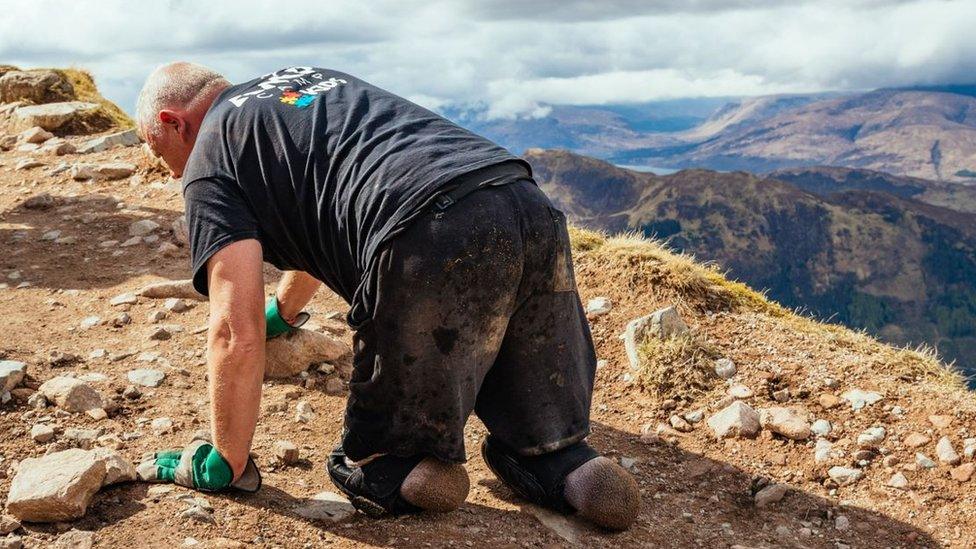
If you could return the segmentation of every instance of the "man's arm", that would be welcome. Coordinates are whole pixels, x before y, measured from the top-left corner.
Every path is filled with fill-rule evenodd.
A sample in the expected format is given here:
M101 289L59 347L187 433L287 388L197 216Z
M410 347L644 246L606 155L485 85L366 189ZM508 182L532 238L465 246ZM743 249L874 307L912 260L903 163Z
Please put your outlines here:
M208 348L209 391L211 404L211 423L214 446L229 464L236 479L240 477L247 462L258 416L265 362L265 337L264 296L261 246L257 240L249 239L235 242L223 248L210 258L207 264L210 305Z
M279 282L276 292L278 303L278 310L282 318L289 324L293 324L297 316L306 306L320 286L321 282L307 273L300 271L287 271Z

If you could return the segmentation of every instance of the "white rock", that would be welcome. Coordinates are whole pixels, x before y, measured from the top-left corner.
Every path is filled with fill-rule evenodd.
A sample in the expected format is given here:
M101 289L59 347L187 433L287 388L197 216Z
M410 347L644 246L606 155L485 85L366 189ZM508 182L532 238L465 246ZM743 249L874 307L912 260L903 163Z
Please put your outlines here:
M848 530L850 526L850 521L848 517L844 515L838 515L835 520L835 529L842 531Z
M860 479L863 474L860 469L838 466L833 466L828 471L828 476L838 484L842 486L853 483Z
M158 223L150 219L144 219L133 222L129 227L129 234L132 236L138 236L140 237L148 235L160 227Z
M26 372L26 364L22 362L10 360L2 360L0 363L0 391L8 391L17 387L22 381Z
M737 369L732 360L727 358L720 358L715 361L714 366L714 371L719 378L727 380L735 376Z
M789 491L789 487L784 484L770 484L757 492L754 499L756 507L763 508L771 504L781 501Z
M46 130L55 130L86 112L98 109L99 104L77 101L69 101L19 107L13 112L16 126L25 128L34 126L38 126Z
M964 440L964 455L966 460L972 460L976 454L976 438L968 438Z
M54 429L48 425L39 423L33 426L30 432L31 437L34 441L42 444L51 441L55 435Z
M11 485L7 501L7 510L18 519L31 522L52 522L80 519L84 515L93 496L101 487L106 474L105 466L92 452L76 449L70 449L37 458L27 458L21 461Z
M684 414L684 419L691 423L698 423L704 419L704 412L701 410L694 410L688 412Z
M131 146L138 145L141 141L134 129L126 130L125 131L98 137L88 140L77 149L78 154L86 154L104 151L116 146Z
M48 402L53 402L60 408L72 413L80 413L97 408L103 408L103 401L98 391L79 379L63 376L58 376L47 381L38 388L38 392L44 396Z
M875 404L883 398L879 393L868 391L863 391L859 389L852 389L841 394L841 398L847 401L851 404L853 410L857 411L867 406Z
M299 401L296 406L296 412L295 421L301 423L307 423L314 419L315 415L313 408L307 401Z
M586 315L591 318L605 314L611 310L612 306L610 299L607 297L597 297L588 301L586 308Z
M762 427L772 432L793 440L804 440L810 437L811 432L810 425L805 418L805 414L793 408L777 407L759 409L760 423Z
M90 316L85 318L81 320L80 327L83 329L89 329L101 324L102 321L100 317L96 316Z
M106 474L101 486L106 486L118 483L134 481L137 477L135 465L116 451L108 448L96 448L93 451L97 459L100 460L105 468Z
M916 464L921 467L928 469L934 468L937 466L934 461L923 454L919 452L920 453L916 453Z
M131 293L124 293L114 297L110 299L110 305L114 306L128 304L135 304L139 301L136 295Z
M169 298L164 301L164 306L167 310L175 313L179 313L184 312L190 309L192 307L187 302L182 299L178 298Z
M293 511L300 516L307 519L312 520L332 522L338 522L347 519L355 514L355 509L347 499L333 492L325 491L315 495L294 507Z
M38 144L42 143L50 139L54 138L54 134L51 133L40 127L35 126L20 133L19 136L20 140L27 143Z
M938 442L936 446L936 453L940 462L950 465L958 465L961 461L960 457L953 447L951 440L947 437L943 436Z
M727 391L728 395L736 399L746 399L751 398L754 394L752 390L749 387L742 384L736 384L729 387Z
M812 433L818 436L825 436L831 432L832 428L830 422L824 419L819 419L814 421L810 429Z
M877 426L864 430L857 438L857 443L860 448L865 449L877 449L886 437L886 431L883 427Z
M151 424L151 428L153 432L157 435L165 434L171 432L173 428L173 422L170 418L166 417L161 417L152 420Z
M887 484L890 487L901 489L905 489L909 487L909 482L902 472L896 472L890 479Z
M147 387L158 387L166 377L166 374L160 370L144 368L128 371L127 378L131 383Z
M657 311L649 315L632 320L627 324L624 335L625 349L627 353L631 368L635 369L639 368L639 360L638 349L648 336L654 336L664 339L685 334L690 329L680 316L675 308L671 306Z
M136 171L137 167L135 164L123 162L114 162L112 163L100 164L93 167L93 171L98 179L111 180L121 179L130 176Z
M760 421L759 414L748 405L740 401L735 401L722 410L710 417L707 423L717 438L738 437L753 438L760 432Z
M830 460L833 446L833 444L827 440L821 439L816 442L814 458L816 463L823 463Z

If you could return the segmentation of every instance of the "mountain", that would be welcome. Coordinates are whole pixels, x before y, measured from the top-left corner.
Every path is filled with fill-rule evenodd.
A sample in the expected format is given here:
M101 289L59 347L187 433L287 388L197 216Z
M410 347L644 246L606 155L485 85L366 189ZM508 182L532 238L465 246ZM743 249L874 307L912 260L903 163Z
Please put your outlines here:
M786 168L829 165L872 170L929 180L976 185L976 85L937 86L878 90L861 93L836 93L766 96L735 99L692 99L627 106L550 106L547 115L512 119L488 119L484 112L455 112L447 114L468 127L518 152L530 148L561 148L621 165L676 169L693 168L763 172Z
M961 212L976 213L976 186L972 186L926 180L918 178L898 176L872 170L835 167L818 166L806 168L791 168L774 171L766 174L770 177L791 183L809 192L821 195L826 195L849 190L880 191Z
M565 152L532 149L526 155L542 188L576 224L612 232L633 231L667 240L670 247L716 263L750 286L766 289L770 297L786 306L805 309L820 317L830 317L849 326L865 329L895 344L930 343L970 372L976 370L976 215L922 202L905 190L904 196L865 188L838 185L835 192L817 194L776 178L740 172L726 173L691 168L665 177L623 169L602 161Z
M680 137L682 144L621 151L609 157L616 162L674 167L704 167L723 170L763 171L795 166L832 165L869 169L941 181L976 183L976 97L954 93L919 91L879 90L859 95L818 100L782 111L772 116L748 119L710 132L691 131ZM716 124L716 119L704 122L701 129ZM738 106L739 111L749 109L749 101Z
M519 152L532 147L571 149L580 153L600 157L610 156L623 149L678 143L668 135L696 127L729 102L732 98L693 98L626 105L543 105L544 116L526 116L514 118L490 118L483 109L456 110L448 109L442 113L478 133Z

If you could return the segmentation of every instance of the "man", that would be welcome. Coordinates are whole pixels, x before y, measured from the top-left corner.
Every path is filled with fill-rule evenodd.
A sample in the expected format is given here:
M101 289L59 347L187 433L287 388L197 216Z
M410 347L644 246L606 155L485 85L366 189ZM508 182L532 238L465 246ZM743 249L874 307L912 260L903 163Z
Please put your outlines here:
M138 468L143 479L175 482L202 490L258 489L261 477L248 455L259 412L265 339L292 330L308 316L301 312L322 281L351 304L347 320L355 330L354 366L341 445L332 452L326 468L334 482L358 508L369 514L451 510L462 504L469 490L462 428L472 410L490 430L481 452L492 471L521 497L566 513L576 512L604 527L622 529L631 525L641 506L635 481L614 462L601 456L586 443L595 361L592 341L575 286L565 219L533 183L528 165L496 145L412 103L345 73L320 68L290 67L235 86L207 67L173 62L150 75L139 97L137 119L147 143L183 181L195 288L210 298L208 361L213 441L194 441L186 450L155 453ZM264 309L262 260L287 272Z

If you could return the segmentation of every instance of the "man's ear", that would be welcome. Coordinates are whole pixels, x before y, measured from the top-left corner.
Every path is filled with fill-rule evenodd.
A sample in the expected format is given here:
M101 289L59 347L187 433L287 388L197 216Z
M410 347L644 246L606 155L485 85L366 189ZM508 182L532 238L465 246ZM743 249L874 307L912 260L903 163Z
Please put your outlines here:
M186 129L185 122L179 114L172 110L161 110L158 115L160 121L164 126L168 126L175 130L178 134L183 135Z

